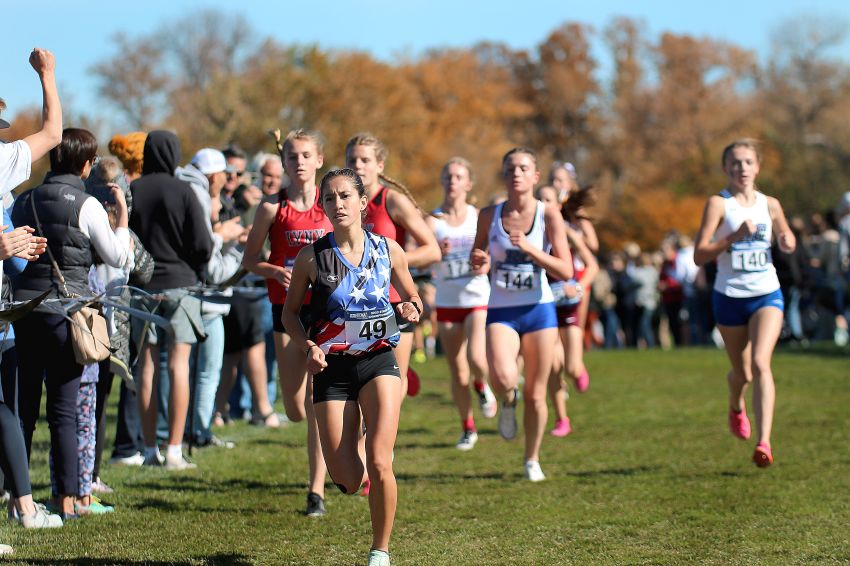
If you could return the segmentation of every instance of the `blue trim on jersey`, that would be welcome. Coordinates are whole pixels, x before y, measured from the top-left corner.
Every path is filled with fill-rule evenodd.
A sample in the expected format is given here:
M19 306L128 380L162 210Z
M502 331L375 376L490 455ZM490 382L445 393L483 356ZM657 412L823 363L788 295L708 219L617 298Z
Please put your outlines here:
M488 307L486 325L497 323L507 325L521 336L528 333L549 328L558 328L556 309L553 302L534 305L526 305L510 307Z
M742 298L729 297L715 290L712 295L712 307L717 324L725 326L744 326L748 324L750 318L760 309L774 306L784 313L784 302L781 290L777 290L762 296Z

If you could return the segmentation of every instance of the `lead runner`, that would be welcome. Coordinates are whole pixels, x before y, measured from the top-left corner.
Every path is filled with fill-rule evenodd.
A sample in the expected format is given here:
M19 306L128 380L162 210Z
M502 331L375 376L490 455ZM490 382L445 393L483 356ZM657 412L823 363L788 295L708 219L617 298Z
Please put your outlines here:
M373 536L368 566L389 566L388 548L397 502L397 487L393 472L392 453L397 433L402 395L399 367L392 350L400 341L395 312L406 322L417 323L422 307L402 249L395 241L363 230L362 220L367 204L366 190L360 177L352 169L340 169L325 174L320 187L320 201L335 231L301 250L296 259L283 311L283 322L291 338L307 355L307 369L313 380L313 399L321 444L330 476L342 493L355 494L368 474L371 484L369 499ZM299 317L302 302L309 285L313 288L310 304L311 323L309 339ZM389 298L390 282L398 292L402 301L393 309ZM361 410L367 431L365 453L361 452Z

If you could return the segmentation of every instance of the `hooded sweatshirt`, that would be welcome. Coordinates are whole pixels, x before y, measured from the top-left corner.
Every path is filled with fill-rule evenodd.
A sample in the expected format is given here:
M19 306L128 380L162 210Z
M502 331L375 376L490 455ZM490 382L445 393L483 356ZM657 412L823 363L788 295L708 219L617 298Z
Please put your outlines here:
M173 133L164 131L153 131L147 136L144 147L142 176L131 184L134 208L130 221L131 228L154 259L155 266L152 278L145 288L155 290L170 289L191 286L198 283L213 251L213 242L206 224L203 210L190 185L176 178L174 174L181 157L179 141Z

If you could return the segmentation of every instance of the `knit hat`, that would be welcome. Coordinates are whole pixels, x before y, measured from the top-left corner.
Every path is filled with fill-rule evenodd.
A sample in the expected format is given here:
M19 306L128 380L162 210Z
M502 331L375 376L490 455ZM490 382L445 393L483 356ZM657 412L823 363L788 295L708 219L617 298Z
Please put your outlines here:
M109 151L119 159L129 174L133 175L137 175L141 174L143 161L143 152L145 140L148 135L144 132L132 132L124 135L119 134L112 137L108 145Z

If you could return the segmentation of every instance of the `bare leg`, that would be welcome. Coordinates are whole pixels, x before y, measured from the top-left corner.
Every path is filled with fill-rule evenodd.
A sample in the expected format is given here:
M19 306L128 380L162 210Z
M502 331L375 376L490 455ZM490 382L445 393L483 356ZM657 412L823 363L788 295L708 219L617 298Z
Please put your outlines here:
M290 421L299 422L306 417L306 385L307 381L306 364L306 356L291 340L287 334L276 332L274 334L275 350L285 412Z
M411 331L406 333L401 333L398 346L394 350L401 377L401 397L403 401L407 394L407 375L410 364L410 360L412 352L414 335Z
M265 359L265 342L260 342L243 351L243 357L245 372L252 393L254 416L261 418L269 415L273 413L273 409L268 400L268 376Z
M189 358L192 344L178 343L172 346L169 352L168 366L170 378L169 405L169 445L173 446L182 444L189 402Z
M157 401L154 392L154 383L159 381L159 361L160 355L159 346L149 344L145 342L140 353L138 373L139 377L138 390L138 400L145 446L151 448L156 446Z
M548 328L525 334L521 340L523 356L525 361L524 408L524 421L526 442L525 453L525 459L539 461L539 452L548 416L548 409L546 399L546 388L552 365L552 356L558 333L557 328Z
M752 347L753 393L753 405L759 442L770 443L775 402L775 386L771 368L772 355L781 330L783 315L782 311L774 307L767 307L759 310L752 316L749 322L749 330Z
M518 359L520 348L520 339L518 334L509 326L499 323L495 323L486 326L486 348L489 372L492 388L497 397L505 400L509 403L514 400L513 391L517 386L519 375Z
M464 324L447 322L439 324L439 332L452 378L451 392L462 423L473 417L469 384L470 370L467 359L466 336Z
M740 412L745 408L744 395L748 384L752 381L751 362L751 348L748 335L748 330L746 326L727 326L717 325L724 342L726 351L732 367L727 377L729 388L729 404L731 409L736 412Z
M322 447L320 442L315 410L312 399L313 393L313 387L312 376L307 375L306 388L305 410L307 418L307 442L309 469L309 491L324 497L324 490L325 478L327 471L327 466L322 451Z
M326 463L332 480L343 493L353 495L358 491L365 478L365 455L360 448L359 441L361 434L361 417L360 408L355 401L326 401L315 405L317 428Z
M552 365L548 381L548 392L556 414L556 420L561 421L567 419L567 409L566 405L567 395L567 389L566 382L562 379L561 375L564 368L564 351L566 348L566 329L559 329L560 339L556 342L553 353Z
M371 484L369 499L373 533L372 549L387 551L397 505L397 485L393 470L392 453L397 434L401 404L400 381L394 376L378 376L363 387L360 392L359 401L368 432L366 439L366 463Z

